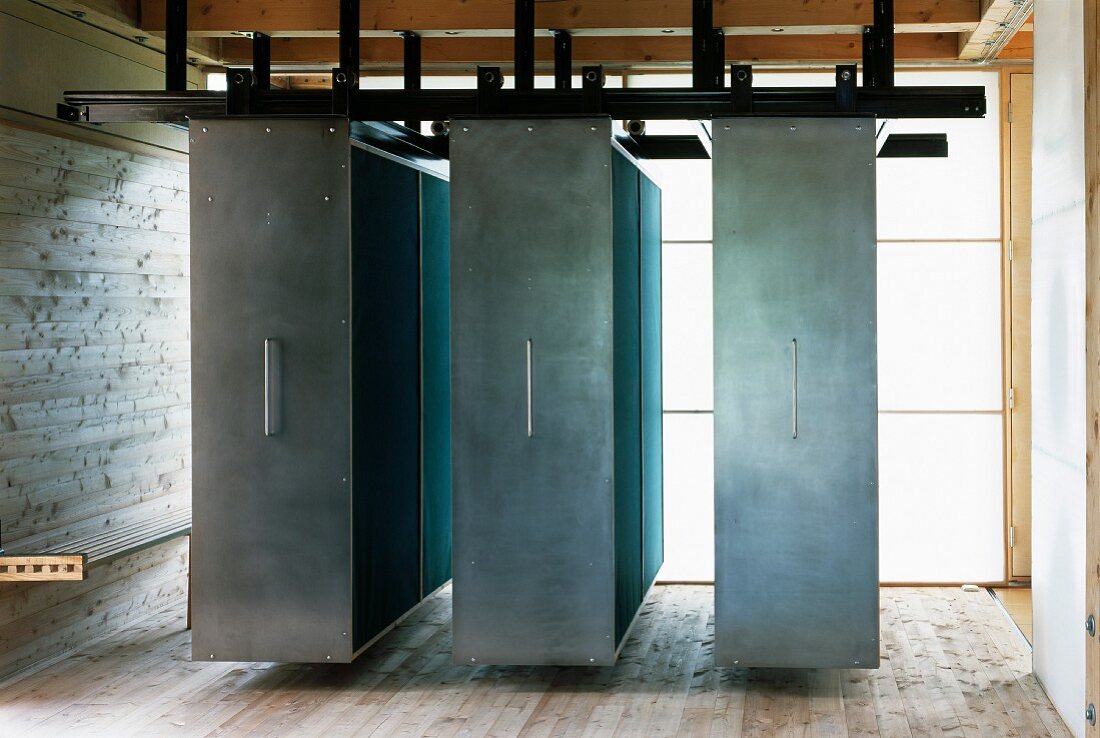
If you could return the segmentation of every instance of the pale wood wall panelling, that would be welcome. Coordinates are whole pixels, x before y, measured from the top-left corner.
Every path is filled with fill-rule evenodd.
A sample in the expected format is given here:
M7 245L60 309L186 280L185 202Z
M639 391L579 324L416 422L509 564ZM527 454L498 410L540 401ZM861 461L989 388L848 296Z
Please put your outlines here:
M5 547L12 550L59 545L190 505L189 205L186 164L53 137L0 123L0 533ZM186 593L186 542L179 539L90 570L87 581L0 585L0 675L28 666L173 603L183 604Z

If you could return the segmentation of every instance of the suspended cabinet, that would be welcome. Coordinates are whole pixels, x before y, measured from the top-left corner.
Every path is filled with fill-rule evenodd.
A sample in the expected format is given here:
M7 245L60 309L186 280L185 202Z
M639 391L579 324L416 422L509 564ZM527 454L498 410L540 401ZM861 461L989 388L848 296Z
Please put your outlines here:
M660 189L614 141L608 118L557 118L553 119L458 119L451 124L452 208L452 331L454 491L454 653L456 662L503 664L612 664L662 561L660 331Z
M347 662L450 576L449 215L445 165L391 139L382 129L331 118L195 120L190 123L193 455L193 657L198 660L311 662Z
M713 123L716 574L716 662L721 666L815 668L820 667L871 668L878 666L878 587L875 119L844 117L794 118L718 118Z

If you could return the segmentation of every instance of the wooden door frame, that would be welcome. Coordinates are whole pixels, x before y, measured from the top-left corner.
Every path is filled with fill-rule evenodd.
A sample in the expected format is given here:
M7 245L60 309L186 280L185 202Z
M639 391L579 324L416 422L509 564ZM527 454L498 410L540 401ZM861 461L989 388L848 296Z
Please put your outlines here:
M1012 192L1013 170L1012 166L1010 104L1012 100L1011 79L1013 75L1033 75L1032 66L1001 67L999 79L999 97L1001 160L1001 209L1002 227L1001 231L1002 305L1002 370L1003 466L1004 483L1003 525L1004 583L1030 583L1030 577L1014 573L1009 531L1013 525L1012 510L1016 482L1013 461L1015 434L1013 423L1013 409L1010 405L1010 391L1015 391L1015 400L1030 404L1031 387L1014 387L1013 314L1013 298L1012 261L1009 257L1010 244L1013 239L1012 218ZM1030 453L1029 445L1024 445Z

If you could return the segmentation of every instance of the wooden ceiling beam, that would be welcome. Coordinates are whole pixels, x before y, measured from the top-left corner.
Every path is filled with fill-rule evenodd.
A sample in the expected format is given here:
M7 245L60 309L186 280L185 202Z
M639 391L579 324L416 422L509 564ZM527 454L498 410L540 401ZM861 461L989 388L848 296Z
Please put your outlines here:
M726 62L850 62L861 57L861 37L857 35L769 36L737 36L726 40ZM573 40L573 57L576 64L602 63L611 66L635 66L688 63L692 55L690 37L616 37L606 38L578 37ZM477 64L512 64L513 44L508 38L423 38L421 50L424 66L438 68L472 68ZM284 67L322 67L335 65L337 55L337 41L331 38L273 38L271 44L272 64ZM942 61L956 59L958 41L956 34L910 34L896 39L895 55L899 61ZM403 59L401 38L363 39L360 45L360 59L364 68L399 68ZM223 54L226 65L250 65L251 45L247 39L229 38L223 41ZM552 39L539 37L536 41L536 60L548 68L553 59Z
M39 5L77 18L90 25L162 52L166 49L162 30L158 33L147 31L139 28L140 0L33 0ZM221 57L220 40L216 38L188 37L188 51L195 64L217 64ZM163 18L163 0L161 0L161 14Z
M1017 17L1016 28L1019 26L1017 15L1020 11L1019 0L981 0L982 15L978 27L971 32L961 34L959 41L959 58L972 61L986 58L991 51L990 46L1000 41L1009 42L1017 29L1010 23ZM1008 39L1001 39L1002 34L1008 34Z
M259 31L273 35L334 35L338 26L337 0L296 0L292 2L264 2L260 0L208 0L188 16L190 35L228 36L244 31ZM850 33L872 22L872 4L864 0L715 0L714 23L735 33L740 29L761 30L781 29L788 34ZM391 0L361 3L361 27L365 33L410 30L427 33L453 31L477 33L511 30L514 22L514 0ZM541 0L536 7L536 26L540 29L560 28L581 32L594 29L639 30L658 35L665 30L681 31L691 27L691 3L684 0ZM979 0L896 0L895 17L898 32L941 32L975 29L980 19ZM141 26L150 33L164 30L164 0L141 0Z

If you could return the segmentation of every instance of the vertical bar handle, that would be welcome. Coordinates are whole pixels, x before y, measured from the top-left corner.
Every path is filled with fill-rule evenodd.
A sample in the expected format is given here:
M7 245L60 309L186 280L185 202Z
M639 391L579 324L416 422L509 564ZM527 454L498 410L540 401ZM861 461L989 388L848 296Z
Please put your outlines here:
M529 438L534 436L534 419L533 415L534 411L533 400L533 339L528 338L526 342L526 397L527 419L527 435Z
M279 341L273 338L266 338L264 343L264 436L273 436L281 430L281 347Z
M792 382L791 386L792 400L792 438L797 439L798 435L798 344L796 338L792 338L791 342L792 352Z

